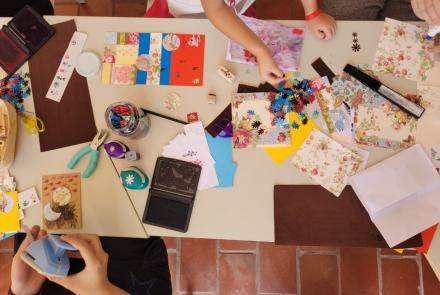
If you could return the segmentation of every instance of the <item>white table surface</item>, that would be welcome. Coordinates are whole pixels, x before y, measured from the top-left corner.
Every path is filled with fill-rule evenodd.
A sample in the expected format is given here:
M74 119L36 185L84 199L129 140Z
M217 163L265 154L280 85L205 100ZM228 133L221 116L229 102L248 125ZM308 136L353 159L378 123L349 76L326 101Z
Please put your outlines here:
M83 232L95 232L102 235L145 237L144 228L149 235L238 240L274 241L273 188L274 184L312 184L310 180L296 169L288 161L277 167L261 149L233 150L233 159L238 164L234 187L208 190L197 193L188 233L182 233L148 225L141 226L138 217L143 215L148 191L125 191L121 186L116 172L133 164L145 172L151 179L157 157L161 154L161 148L183 130L182 125L151 116L151 128L146 137L136 140L128 140L112 135L114 139L122 140L132 149L141 153L141 161L135 162L108 159L103 150L98 168L91 178L82 182L82 200ZM238 83L258 85L260 80L256 67L236 64L224 61L227 39L206 20L127 18L75 17L78 30L88 33L88 39L84 49L103 54L103 32L113 31L197 33L206 34L204 81L203 87L147 86L112 86L100 84L100 74L88 79L89 88L97 126L104 127L104 111L109 104L122 100L128 100L139 106L186 121L186 114L195 111L199 113L199 117L206 127L229 103L231 94L237 89ZM307 30L302 53L300 70L305 78L317 78L317 74L310 65L316 58L321 57L335 73L340 73L345 64L372 64L383 22L359 22L347 21L339 22L336 36L330 41L319 41ZM43 153L39 152L38 137L26 135L20 129L15 163L10 170L17 178L20 190L36 184L40 189L41 175L67 172L65 165L70 157L80 146L76 146ZM163 105L163 98L173 90L182 96L182 106L176 111L169 111ZM362 147L371 151L369 166L397 152L392 150ZM42 213L41 205L27 210L24 224L40 224ZM216 70L222 64L237 74L236 84L230 84L217 75ZM353 32L357 32L362 49L357 54L351 51ZM206 100L207 93L216 93L218 103L210 106ZM72 18L62 17L47 17L52 24ZM292 26L305 26L303 21L282 21ZM33 109L32 99L26 99L26 109ZM398 90L413 86L400 84ZM7 19L0 19L3 24Z

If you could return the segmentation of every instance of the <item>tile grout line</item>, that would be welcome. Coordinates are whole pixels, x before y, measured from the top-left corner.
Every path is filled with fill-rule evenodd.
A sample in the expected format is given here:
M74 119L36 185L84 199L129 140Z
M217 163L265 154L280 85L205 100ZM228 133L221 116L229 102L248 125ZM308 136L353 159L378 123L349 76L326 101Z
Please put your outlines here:
M255 272L256 270L256 278L255 276L256 284L256 288L257 294L260 294L260 287L261 289L260 282L261 276L260 269L260 265L261 261L260 256L260 242L256 242L256 249L255 253L256 265Z
M382 259L399 260L406 259L417 260L417 256L398 255L380 255Z
M301 286L300 269L300 258L302 255L301 250L299 246L296 246L296 259L296 277L297 289L296 291L297 295L301 295Z
M220 294L220 254L221 256L220 249L220 240L216 240L216 294Z
M376 249L376 256L378 272L378 281L379 295L383 295L383 286L382 267L381 254L380 249Z
M423 272L422 263L421 254L419 253L418 252L416 262L418 266L419 272L419 295L424 295L424 287Z
M341 251L340 247L338 247L336 253L337 262L338 272L338 290L339 288L338 294L341 295L342 295L342 286L341 269Z
M219 253L224 254L255 254L258 252L255 250L223 250L219 249Z
M0 254L12 254L14 253L14 249L0 249Z
M175 277L176 285L176 294L180 294L180 284L181 266L181 238L176 238L176 274L175 272L176 279Z

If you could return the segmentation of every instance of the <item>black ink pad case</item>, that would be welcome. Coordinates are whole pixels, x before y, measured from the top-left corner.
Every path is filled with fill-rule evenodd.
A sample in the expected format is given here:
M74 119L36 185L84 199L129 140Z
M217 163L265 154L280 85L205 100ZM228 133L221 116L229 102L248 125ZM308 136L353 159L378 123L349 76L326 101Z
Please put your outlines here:
M157 160L153 177L143 218L144 223L166 228L182 232L186 232L188 228L202 168L198 165L189 162L163 157L159 157Z
M35 53L55 34L54 28L47 23L42 16L31 7L26 4L8 24L3 26L0 32L0 64L1 68L11 75L16 71Z

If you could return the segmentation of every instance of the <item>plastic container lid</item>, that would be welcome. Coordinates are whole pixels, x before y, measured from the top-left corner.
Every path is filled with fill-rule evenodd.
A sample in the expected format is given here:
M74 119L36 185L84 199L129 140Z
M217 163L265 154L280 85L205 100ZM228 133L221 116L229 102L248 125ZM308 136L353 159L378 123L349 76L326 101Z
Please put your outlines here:
M90 77L96 75L99 71L101 67L101 61L99 57L99 56L94 53L90 52L84 52L79 55L79 56L77 60L76 71L82 76L86 77Z

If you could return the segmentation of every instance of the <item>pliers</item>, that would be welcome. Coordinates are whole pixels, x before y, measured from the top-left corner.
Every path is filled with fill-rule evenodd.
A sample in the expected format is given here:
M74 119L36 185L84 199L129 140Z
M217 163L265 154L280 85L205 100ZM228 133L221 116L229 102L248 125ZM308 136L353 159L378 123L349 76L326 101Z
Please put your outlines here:
M90 144L86 146L81 149L76 153L74 155L70 160L67 165L68 169L73 169L77 164L80 160L82 158L89 153L91 153L91 157L89 162L85 170L81 173L82 178L88 178L94 171L96 169L99 158L99 148L104 142L108 134L106 130L99 130L99 131Z

